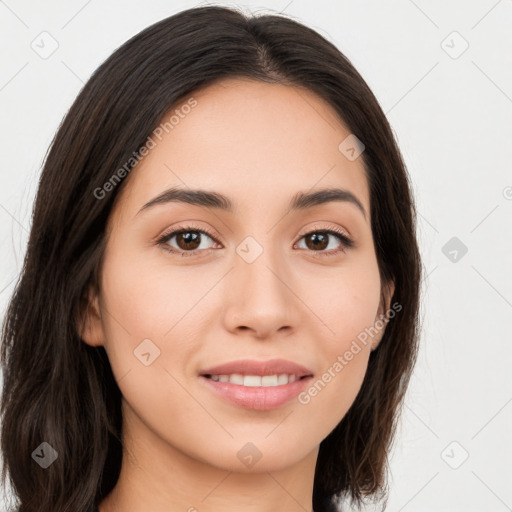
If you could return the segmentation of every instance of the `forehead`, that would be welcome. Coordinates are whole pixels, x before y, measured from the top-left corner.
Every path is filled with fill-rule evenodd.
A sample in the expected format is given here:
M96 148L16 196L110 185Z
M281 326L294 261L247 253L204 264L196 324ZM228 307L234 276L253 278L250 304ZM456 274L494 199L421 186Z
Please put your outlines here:
M362 157L351 162L339 149L340 143L351 133L330 105L314 93L306 89L246 79L228 78L194 92L171 109L162 121L161 128L172 116L173 122L162 129L159 138L153 137L155 144L131 172L128 182L130 209L137 208L167 188L176 187L217 190L232 198L236 209L242 204L251 203L254 207L272 204L288 205L290 198L299 191L308 191L320 188L337 187L347 189L355 195L369 212L369 195Z

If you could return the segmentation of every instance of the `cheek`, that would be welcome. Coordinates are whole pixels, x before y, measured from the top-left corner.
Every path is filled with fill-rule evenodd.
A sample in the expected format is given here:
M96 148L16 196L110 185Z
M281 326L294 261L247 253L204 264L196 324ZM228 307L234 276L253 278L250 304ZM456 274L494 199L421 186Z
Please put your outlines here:
M104 260L103 296L107 298L105 305L119 325L115 328L124 327L133 339L149 337L161 339L171 336L174 329L179 328L183 317L192 311L199 298L214 282L210 284L207 276L202 280L199 287L191 286L191 282L195 282L192 270L175 269L146 257L139 248L139 253L128 247L123 255L112 252L111 257Z
M113 257L104 259L103 285L103 312L106 341L105 346L114 375L125 401L125 407L135 412L136 417L141 418L156 430L161 429L160 435L183 436L193 418L201 414L201 409L184 386L187 363L199 349L197 338L191 331L195 325L193 321L194 305L200 296L199 291L184 293L187 289L187 279L175 271L176 279L164 275L146 262L142 265L135 259ZM179 409L179 421L176 420L176 413Z
M374 332L370 328L375 324L380 301L380 278L377 263L374 258L368 257L354 265L342 268L335 278L324 281L322 286L309 296L309 300L312 304L311 309L318 311L318 315L328 329L324 329L328 336L322 336L323 351L333 361L337 355L349 349L355 339L363 348L367 345L371 346L372 339L368 333Z
M322 291L309 296L311 309L319 312L318 316L329 329L323 328L323 333L329 333L316 338L318 350L322 357L322 370L311 384L299 398L299 403L323 417L327 434L341 420L355 399L364 379L371 350L373 337L377 333L374 329L380 300L380 279L376 260L368 260L357 269L353 267L342 271L337 282L331 280L328 286L324 286Z
M336 295L331 296L331 315L326 317L326 322L335 334L317 338L317 349L323 363L321 369L308 386L298 397L298 403L308 411L305 421L311 423L313 428L319 428L323 437L328 435L344 417L356 398L366 374L372 341L371 335L378 304L378 290L370 296L366 295L357 296L349 294L344 295L340 292ZM332 308L332 304L336 304L336 308Z
M187 326L191 325L187 315L193 310L196 293L187 292L187 278L179 273L174 273L172 277L149 262L133 257L127 250L124 257L112 252L105 258L103 269L102 292L103 323L105 331L105 347L116 377L122 378L128 371L145 369L147 375L151 374L155 386L169 387L169 375L164 372L164 368L174 373L176 368L181 368L194 349L193 338L187 332ZM156 376L154 368L162 370Z

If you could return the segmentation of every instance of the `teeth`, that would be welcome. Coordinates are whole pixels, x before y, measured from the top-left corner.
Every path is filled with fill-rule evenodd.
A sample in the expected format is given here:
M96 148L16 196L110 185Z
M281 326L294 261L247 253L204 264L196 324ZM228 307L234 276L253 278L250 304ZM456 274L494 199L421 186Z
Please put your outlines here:
M264 386L277 386L278 384L278 376L276 375L270 375L268 376L262 376L261 379L261 385Z
M272 387L287 384L296 381L296 375L279 374L262 376L252 375L230 374L232 375L211 375L211 379L215 381L225 382L229 382L233 384L241 385L249 387Z
M252 387L261 386L262 384L262 377L260 376L255 376L247 375L243 377L243 385Z
M282 374L278 376L278 379L277 383L278 385L287 384L289 380L289 378L287 374Z
M229 382L236 384L243 385L244 383L244 379L243 375L239 374L233 374L229 376Z

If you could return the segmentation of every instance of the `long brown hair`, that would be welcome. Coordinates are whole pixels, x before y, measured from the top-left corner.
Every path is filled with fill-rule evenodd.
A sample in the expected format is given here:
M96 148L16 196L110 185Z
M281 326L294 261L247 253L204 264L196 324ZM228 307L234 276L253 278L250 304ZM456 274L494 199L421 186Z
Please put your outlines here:
M119 475L122 455L121 395L103 347L91 347L81 340L76 327L84 308L84 292L91 283L98 286L97 277L105 242L105 226L122 183L98 198L98 190L127 162L131 162L172 105L197 90L225 77L247 77L268 82L308 88L329 103L353 134L364 143L363 163L370 190L372 231L382 284L395 280L394 300L402 309L388 324L378 348L371 353L363 384L349 412L320 445L314 481L313 504L315 511L327 510L334 498L346 498L363 505L365 497L386 499L388 456L404 395L417 355L419 332L419 293L422 268L415 232L416 214L408 174L386 117L372 92L347 58L337 48L313 30L283 15L249 16L236 9L214 6L187 9L152 25L123 44L94 73L79 94L58 129L45 160L33 212L32 226L23 267L3 323L1 355L4 383L1 406L3 425L1 434L2 484L9 478L19 512L91 512L113 488ZM47 442L58 456L46 469L35 463L38 449L48 452Z

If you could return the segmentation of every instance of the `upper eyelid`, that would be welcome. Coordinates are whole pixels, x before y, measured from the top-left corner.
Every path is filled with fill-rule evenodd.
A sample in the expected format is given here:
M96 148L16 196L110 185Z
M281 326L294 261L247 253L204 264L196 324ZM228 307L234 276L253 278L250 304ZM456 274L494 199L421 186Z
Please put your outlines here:
M207 228L190 225L179 226L174 228L170 228L165 230L155 238L158 240L171 235L174 236L181 232L196 231L201 232L212 238L216 237L217 238L221 238L211 233Z
M311 226L301 231L299 236L304 236L312 232L321 231L334 231L338 230L342 232L343 235L350 239L352 238L348 231L344 228L339 226L324 226L316 224L313 226ZM339 234L341 233L336 233Z

